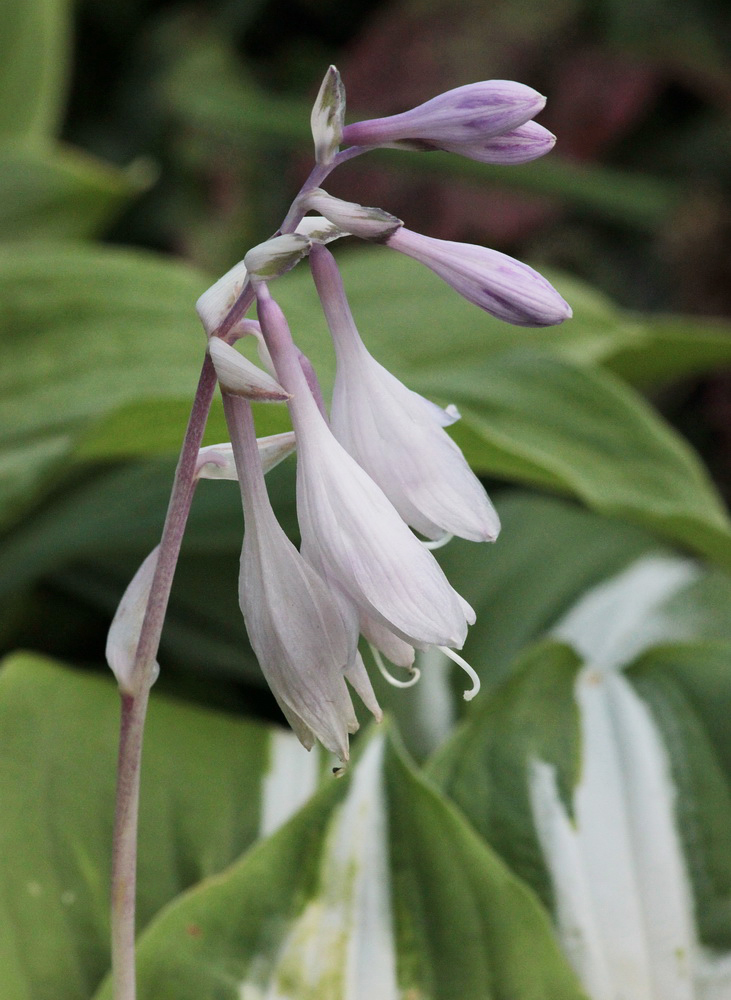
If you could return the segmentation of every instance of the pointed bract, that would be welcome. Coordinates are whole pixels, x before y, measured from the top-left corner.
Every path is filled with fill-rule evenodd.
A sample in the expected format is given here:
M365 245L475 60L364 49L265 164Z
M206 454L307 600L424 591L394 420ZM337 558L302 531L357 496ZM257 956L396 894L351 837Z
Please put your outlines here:
M199 450L197 464L198 478L237 481L238 476L233 455L232 445L228 442L204 447ZM257 438L257 445L262 468L265 474L295 451L297 441L292 431Z
M289 394L268 374L244 357L234 348L218 337L212 337L209 341L208 350L216 370L216 374L222 389L227 392L244 397L249 400L263 402L281 402L289 398Z
M343 231L369 241L383 242L404 224L401 220L379 208L362 206L332 196L322 189L315 189L308 193L305 202L307 208L319 212Z
M320 164L330 164L341 142L345 110L345 90L336 66L330 66L323 80L311 113L311 127L315 148L316 161Z
M144 560L130 582L117 609L108 633L106 647L106 659L117 680L120 689L123 693L137 695L137 686L133 677L137 649L158 559L159 545ZM144 682L146 686L154 682L159 673L159 665L155 663L153 676Z
M260 280L272 280L281 276L293 268L308 253L310 246L310 241L307 237L297 234L290 233L274 237L250 249L244 259L245 267L252 278Z
M556 325L571 317L571 308L547 280L528 265L497 251L477 245L438 240L413 232L404 227L399 229L386 241L386 245L418 260L437 274L465 298L497 318L518 326L537 327Z

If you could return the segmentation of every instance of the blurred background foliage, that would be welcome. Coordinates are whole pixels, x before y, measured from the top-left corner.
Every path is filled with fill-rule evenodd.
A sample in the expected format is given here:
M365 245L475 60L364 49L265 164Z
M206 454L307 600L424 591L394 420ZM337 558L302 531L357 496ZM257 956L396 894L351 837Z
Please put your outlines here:
M347 88L348 120L402 110L453 86L488 77L519 79L549 96L541 121L560 137L548 159L516 168L492 168L444 154L375 153L342 168L328 186L334 194L384 207L431 236L483 243L581 281L556 280L577 309L573 327L535 335L503 328L441 291L426 277L406 304L402 297L416 272L399 260L363 256L353 301L380 356L435 398L457 399L467 416L459 439L496 494L513 481L577 497L618 522L540 496L505 494L506 523L526 503L544 516L576 518L578 566L598 539L629 531L613 571L649 543L646 529L731 566L725 516L696 461L613 377L639 386L701 454L723 496L731 491L731 440L728 318L730 298L729 20L723 4L700 0L670 5L654 0L490 0L208 0L82 0L8 6L0 126L2 336L5 342L6 440L0 472L7 529L0 573L4 593L0 637L4 648L28 647L78 664L99 665L108 618L137 562L156 541L203 341L191 305L208 283L273 231L310 166L309 108L327 63L337 63ZM216 704L276 714L251 662L236 605L234 585L241 525L235 486L200 489L173 598L160 684ZM553 464L545 452L565 448L583 401L599 394L595 434L613 426L630 459L623 471L579 474L595 446ZM593 578L584 571L562 592L562 604L526 630L521 598L504 607L494 661L496 679L522 644L539 635ZM283 293L308 350L319 351L305 297L306 274L296 274ZM537 386L545 387L556 415L548 447L529 422ZM505 358L492 363L492 352L527 343L560 358ZM274 473L274 496L291 497L292 463ZM661 499L688 486L682 514L662 512ZM631 497L633 482L645 475L655 482L644 501ZM474 558L463 545L448 559L464 574ZM412 331L436 314L428 345ZM295 530L292 500L284 500L280 515ZM35 75L23 68L24 45L33 48ZM217 410L208 440L226 436ZM469 599L482 604L483 566ZM279 429L284 417L267 412L265 429ZM596 519L582 536L580 518Z

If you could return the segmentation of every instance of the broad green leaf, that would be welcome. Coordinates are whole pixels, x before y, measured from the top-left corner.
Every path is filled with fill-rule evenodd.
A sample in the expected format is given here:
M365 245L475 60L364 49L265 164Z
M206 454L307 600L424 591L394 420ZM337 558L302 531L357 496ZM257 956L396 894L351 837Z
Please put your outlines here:
M715 752L724 768L731 787L731 741L729 737L728 705L726 692L729 684L731 657L731 643L726 635L724 640L719 635L714 638L704 637L705 641L689 641L660 646L647 652L638 661L637 670L652 669L672 678L681 689L696 713L702 718L705 729L714 745ZM714 608L716 614L727 613L725 606L709 593L706 604Z
M731 972L731 870L727 848L731 827L731 790L701 716L691 708L674 676L663 669L663 654L649 653L624 673L614 664L579 658L565 647L543 646L526 655L513 677L473 715L431 762L428 772L467 814L475 827L552 908L560 942L590 996L645 996L720 1000L727 995ZM682 662L682 646L669 654ZM706 948L724 949L715 955Z
M691 673L696 661L714 660L700 647L677 647L656 649L642 656L627 672L627 676L651 710L669 751L677 798L675 805L689 873L693 883L700 938L709 946L731 952L731 857L727 848L731 831L731 788L728 771L723 769L717 750L709 738L705 712L701 714L693 708L683 690L683 685L667 666L667 660L685 663L685 673ZM715 694L726 704L731 691L731 678L727 662L725 685Z
M22 139L42 139L54 132L63 106L70 44L70 5L68 0L6 0L3 4L3 28L0 40L0 136Z
M692 449L664 423L641 398L607 373L574 365L549 354L525 351L505 352L480 365L475 363L422 376L413 387L457 404L467 425L481 436L482 450L474 459L481 471L571 493L599 512L633 521L727 566L731 566L731 525L713 484Z
M533 896L478 839L455 809L413 772L383 732L369 739L349 777L327 788L280 831L218 877L189 892L165 910L143 936L138 947L140 1000L227 1000L258 1000L266 996L295 1000L337 1000L413 998L495 1000L581 999L581 994L557 951L544 913ZM108 982L97 1000L111 997Z
M24 245L0 250L0 337L2 341L0 424L0 518L6 521L33 498L33 488L71 453L95 423L125 405L162 397L192 398L205 343L192 306L206 281L186 267L137 252L93 248Z
M7 660L0 673L0 798L3 804L0 844L4 864L0 881L0 925L13 931L0 935L3 995L14 1000L88 1000L108 967L108 882L119 715L117 690L113 682L59 666L26 653ZM318 754L308 756L291 734L153 696L146 730L141 803L139 874L139 927L143 927L166 902L188 887L222 870L261 834L269 833L314 791L320 769Z
M131 198L149 184L148 170L143 167L122 171L70 148L61 146L36 148L15 144L0 145L0 239L10 241L29 239L81 238L95 235L103 231Z
M639 385L650 385L704 372L729 368L731 364L731 328L727 322L692 316L637 317L641 335L633 342L628 339L624 344L616 343L605 359L608 367L626 380Z
M478 700L471 716L432 758L425 771L462 810L473 826L510 864L517 874L528 881L547 906L553 902L551 885L535 831L527 779L528 762L533 759L545 760L556 769L562 799L567 803L580 772L581 748L577 709L573 695L575 680L583 662L567 645L547 641L530 649L516 662L513 674L503 685Z

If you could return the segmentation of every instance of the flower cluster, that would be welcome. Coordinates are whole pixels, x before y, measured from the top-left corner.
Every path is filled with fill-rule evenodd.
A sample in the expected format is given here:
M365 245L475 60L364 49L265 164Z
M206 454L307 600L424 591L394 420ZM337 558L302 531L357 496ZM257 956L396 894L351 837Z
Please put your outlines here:
M525 327L558 324L572 314L566 302L540 274L510 257L484 247L441 241L412 232L388 212L336 199L320 187L334 166L375 146L404 146L417 150L444 149L490 163L518 163L540 156L553 146L554 136L531 120L545 102L534 90L516 83L493 81L459 87L401 115L344 126L345 94L337 70L329 68L311 115L317 164L276 236L255 248L202 296L196 306L209 338L209 352L222 392L232 444L211 449L199 459L200 474L238 478L246 521L238 594L250 641L279 705L303 744L310 748L316 739L344 760L348 757L348 735L357 728L348 682L377 719L381 713L357 645L363 635L386 676L382 656L415 678L414 653L437 645L463 665L473 679L472 696L480 685L475 674L453 650L461 648L475 613L448 581L430 550L453 536L491 542L499 533L499 519L486 493L445 429L460 417L455 407L441 408L406 387L371 356L356 327L336 263L326 244L348 234L420 260L469 301L502 320ZM298 349L270 285L307 256L336 354L336 378L328 411L312 364ZM250 402L254 400L288 405L297 452L297 507L302 547L296 549L276 520L265 486L266 454L284 455L292 441L257 442ZM255 336L265 372L244 359L231 342L244 335ZM150 566L122 605L139 616L149 590ZM112 633L124 636L129 661L130 612L116 623ZM255 298L258 320L242 318ZM120 654L111 641L110 662L119 664Z

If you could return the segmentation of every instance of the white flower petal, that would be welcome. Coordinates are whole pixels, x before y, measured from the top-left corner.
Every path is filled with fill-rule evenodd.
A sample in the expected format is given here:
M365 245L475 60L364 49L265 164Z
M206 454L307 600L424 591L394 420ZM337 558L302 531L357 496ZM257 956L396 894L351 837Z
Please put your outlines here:
M240 586L240 604L251 643L265 677L289 722L305 746L312 746L312 734L328 749L346 760L348 755L348 732L356 731L357 723L343 674L351 658L352 641L336 600L332 597L326 584L300 555L278 524L271 509L255 502L249 507L241 561Z

